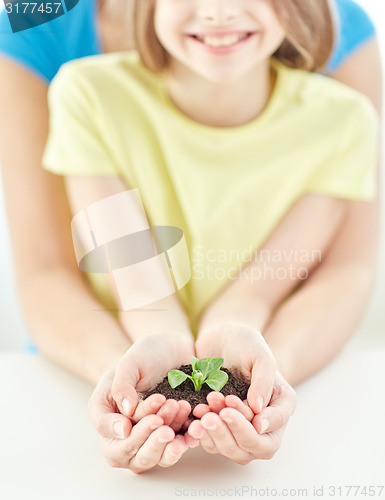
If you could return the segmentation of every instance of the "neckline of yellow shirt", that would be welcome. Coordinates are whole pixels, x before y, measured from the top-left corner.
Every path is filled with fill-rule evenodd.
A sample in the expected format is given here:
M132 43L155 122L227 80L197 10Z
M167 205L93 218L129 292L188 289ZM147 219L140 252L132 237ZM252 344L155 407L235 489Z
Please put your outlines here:
M189 126L197 129L200 133L204 133L222 136L226 135L231 136L248 133L261 126L270 116L282 99L281 91L284 87L284 83L287 67L275 59L271 58L270 63L276 74L276 80L271 94L267 104L260 114L252 120L242 125L231 127L216 127L203 124L196 121L184 114L172 101L168 94L166 86L165 78L163 73L159 73L157 77L157 84L159 96L165 105L177 116Z

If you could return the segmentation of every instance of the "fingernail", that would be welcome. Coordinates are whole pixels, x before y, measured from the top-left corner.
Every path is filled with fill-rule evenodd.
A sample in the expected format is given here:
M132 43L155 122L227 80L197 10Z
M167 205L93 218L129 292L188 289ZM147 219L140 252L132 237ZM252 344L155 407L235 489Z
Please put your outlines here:
M269 426L269 421L266 419L262 419L261 424L261 430L260 434L261 434L265 433Z
M159 435L158 440L161 443L165 443L171 441L171 439L167 438L162 438L164 437L160 436Z
M122 405L123 411L127 417L128 415L129 417L130 405L130 404L127 398L124 398L122 402Z
M259 411L261 412L263 408L263 399L260 395L260 397L258 397L258 401Z
M215 430L217 429L217 425L213 424L211 425L205 425L205 427L204 425L205 429L210 430Z
M113 430L117 437L122 438L124 438L123 423L120 421L116 421L113 425Z
M222 417L222 420L227 423L232 423L233 421L231 418L227 417Z

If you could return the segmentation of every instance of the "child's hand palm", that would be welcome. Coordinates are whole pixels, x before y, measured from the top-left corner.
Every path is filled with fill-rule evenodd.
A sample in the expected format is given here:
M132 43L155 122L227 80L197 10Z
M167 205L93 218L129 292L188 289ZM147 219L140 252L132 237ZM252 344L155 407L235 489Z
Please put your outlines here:
M262 409L262 407L268 404L272 394L275 374L276 372L276 362L269 348L260 332L243 325L228 323L230 324L221 324L202 334L198 339L196 345L197 356L201 358L203 357L220 356L224 358L224 366L228 368L236 368L247 378L251 381L247 399L249 405L255 413L259 413Z

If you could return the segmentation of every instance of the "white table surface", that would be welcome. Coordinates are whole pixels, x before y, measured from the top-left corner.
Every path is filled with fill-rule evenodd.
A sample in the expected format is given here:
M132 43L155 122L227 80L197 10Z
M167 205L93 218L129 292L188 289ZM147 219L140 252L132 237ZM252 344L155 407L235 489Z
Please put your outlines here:
M385 350L349 351L343 353L328 367L297 387L298 401L297 409L286 430L282 447L271 461L256 461L246 466L240 466L223 458L207 454L201 449L189 450L177 465L169 469L157 468L140 476L123 469L112 469L102 455L98 436L87 415L87 403L93 387L41 357L28 354L0 353L1 412L0 439L0 498L5 500L114 499L167 499L196 496L254 498L262 496L314 498L313 487L323 488L323 498L332 498L330 486L341 487L334 496L338 498L367 498L353 489L348 492L347 486L374 486L385 485L385 390ZM385 487L380 496L376 487L374 498L385 498ZM306 488L308 493L297 491Z

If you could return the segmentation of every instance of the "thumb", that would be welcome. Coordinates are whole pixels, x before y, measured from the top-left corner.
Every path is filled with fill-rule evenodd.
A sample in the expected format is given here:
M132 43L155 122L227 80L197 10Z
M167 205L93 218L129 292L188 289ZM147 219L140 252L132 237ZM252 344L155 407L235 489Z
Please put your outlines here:
M254 363L251 374L251 383L247 395L247 400L249 405L255 414L260 413L264 407L268 405L272 395L276 369L275 362L268 358L265 358Z
M122 358L116 367L115 371L115 375L113 380L111 393L121 413L130 418L135 412L138 402L138 395L136 389L135 389L140 379L140 374L136 363L131 362L129 363Z

